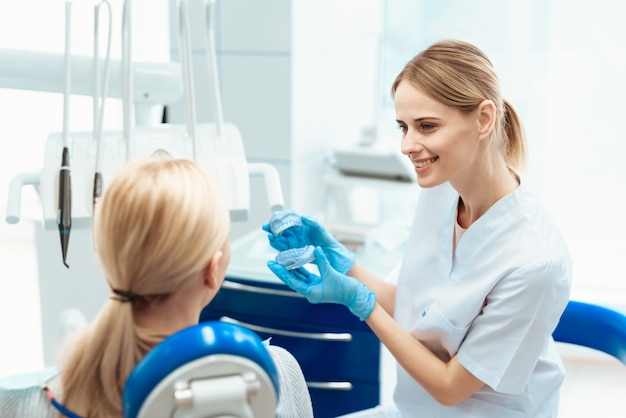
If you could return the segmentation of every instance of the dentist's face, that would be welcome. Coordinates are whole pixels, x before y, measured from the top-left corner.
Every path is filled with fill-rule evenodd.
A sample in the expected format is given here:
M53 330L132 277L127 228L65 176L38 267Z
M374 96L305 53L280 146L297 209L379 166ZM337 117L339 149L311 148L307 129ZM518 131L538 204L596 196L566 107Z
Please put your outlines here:
M477 163L481 163L479 157L479 124L475 112L465 113L436 101L422 90L403 79L397 87L394 97L397 123L402 131L401 152L408 156L415 168L418 182L421 187L433 187L448 181L465 181L471 177Z

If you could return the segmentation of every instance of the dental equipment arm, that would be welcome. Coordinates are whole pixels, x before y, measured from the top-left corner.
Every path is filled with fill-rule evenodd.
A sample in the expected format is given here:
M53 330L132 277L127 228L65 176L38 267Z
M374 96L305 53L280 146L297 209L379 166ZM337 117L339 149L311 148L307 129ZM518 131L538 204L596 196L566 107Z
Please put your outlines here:
M267 265L274 274L289 287L303 296L311 303L334 303L341 304L349 308L352 313L362 321L367 319L376 305L376 294L356 279L340 273L332 268L321 247L315 247L315 253L316 263L320 272L319 276L302 267L292 270L288 270L276 261L268 261Z
M27 185L31 185L38 187L40 183L40 172L34 172L32 173L25 173L14 177L10 183L9 188L9 192L6 211L6 221L10 224L16 224L20 221L21 203L21 191L23 186Z
M63 92L62 84L58 81L63 77L64 61L62 54L0 48L0 62L11 64L0 66L0 88L59 93ZM150 108L155 105L175 103L181 99L183 92L180 64L176 63L148 62L134 62L132 66L133 90L132 95L135 106L135 117L137 125L147 125L150 113ZM92 72L93 68L93 57L73 55L71 59L72 74L71 89L73 95L92 96L94 92ZM120 59L111 59L109 64L110 68L110 87L106 96L118 99L122 97Z
M274 214L269 223L263 225L262 229L268 233L268 238L271 246L280 251L295 248L299 248L311 245L322 248L332 268L343 274L347 274L353 266L355 262L355 255L343 245L322 225L313 219L306 216L301 216L301 225L295 225L276 234L272 230L271 226L272 222L278 214Z
M282 210L284 207L284 200L278 172L274 166L266 163L247 163L250 178L251 177L260 176L264 179L265 183L268 200L270 205L270 209L274 212Z

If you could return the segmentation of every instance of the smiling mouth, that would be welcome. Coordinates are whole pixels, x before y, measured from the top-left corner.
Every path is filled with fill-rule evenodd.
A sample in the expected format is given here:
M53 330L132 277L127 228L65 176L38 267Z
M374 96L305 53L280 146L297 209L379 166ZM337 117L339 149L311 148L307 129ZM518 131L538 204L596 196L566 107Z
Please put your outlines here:
M428 160L414 161L414 163L415 167L420 168L422 168L428 165L434 163L437 159L438 161L438 157L433 157L435 158L426 159Z

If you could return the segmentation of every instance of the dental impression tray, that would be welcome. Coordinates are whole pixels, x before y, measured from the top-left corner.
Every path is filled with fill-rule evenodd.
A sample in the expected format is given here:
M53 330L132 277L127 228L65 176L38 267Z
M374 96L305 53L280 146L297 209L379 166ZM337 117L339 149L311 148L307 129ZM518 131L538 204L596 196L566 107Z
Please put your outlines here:
M297 269L295 268L301 267L315 260L314 251L315 247L309 245L304 247L291 249L279 252L276 257L276 261L288 270Z
M279 235L285 230L294 226L303 226L300 214L299 216L296 212L290 211L279 211L274 213L269 223L270 225L270 229L275 236Z

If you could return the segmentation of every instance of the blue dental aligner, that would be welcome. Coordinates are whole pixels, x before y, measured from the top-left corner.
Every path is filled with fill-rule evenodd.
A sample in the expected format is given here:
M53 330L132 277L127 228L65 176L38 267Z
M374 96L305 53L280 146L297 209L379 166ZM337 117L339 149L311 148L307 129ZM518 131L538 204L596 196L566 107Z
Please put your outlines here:
M315 260L314 250L315 246L308 245L300 248L295 248L279 252L276 257L276 261L288 270L291 270L296 268L301 267Z
M276 211L272 216L269 222L272 233L277 236L287 229L294 226L302 226L303 224L300 215L292 211Z

